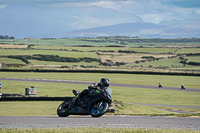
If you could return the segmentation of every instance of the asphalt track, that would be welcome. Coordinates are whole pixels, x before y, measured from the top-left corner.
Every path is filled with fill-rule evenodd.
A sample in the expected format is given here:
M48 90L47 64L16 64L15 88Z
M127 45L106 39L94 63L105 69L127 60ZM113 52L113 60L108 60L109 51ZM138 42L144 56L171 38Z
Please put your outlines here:
M112 128L135 128L156 129L187 129L200 130L200 118L196 117L193 118L189 117L174 117L154 116L155 117L147 116L114 116L104 115L104 116L97 118L93 118L90 116L71 116L64 118L63 118L56 116L30 116L16 117L4 116L0 116L0 128L32 128L64 128L69 127L73 128L84 127L91 127Z

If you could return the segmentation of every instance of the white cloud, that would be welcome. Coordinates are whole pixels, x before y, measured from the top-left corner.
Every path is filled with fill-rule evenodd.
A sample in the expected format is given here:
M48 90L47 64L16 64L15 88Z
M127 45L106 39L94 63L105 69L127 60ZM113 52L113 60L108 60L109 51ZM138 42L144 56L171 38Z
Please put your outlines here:
M94 2L93 5L99 6L107 8L111 8L121 12L133 13L138 16L142 18L143 20L147 22L158 23L164 20L168 20L169 21L175 19L183 20L189 18L200 17L197 14L199 14L199 8L186 8L182 6L178 6L171 3L169 2L174 2L174 0L130 0L128 1L106 1ZM192 11L196 13L196 16L192 15ZM181 2L181 0L176 0L177 2ZM183 0L185 1L187 0Z
M200 17L200 9L196 9L196 14L197 12Z
M0 5L0 9L2 9L8 6L9 5Z
M200 8L196 7L194 7L186 8L188 2L193 3L195 3L190 5L194 5L196 3L198 4L197 0L83 0L52 0L4 0L0 0L0 9L4 8L6 4L17 3L31 3L39 6L58 7L78 7L95 6L113 9L119 12L131 13L136 15L143 19L143 20L147 22L158 23L164 20L171 21L169 20L178 19L184 20L183 19L199 17L200 19Z

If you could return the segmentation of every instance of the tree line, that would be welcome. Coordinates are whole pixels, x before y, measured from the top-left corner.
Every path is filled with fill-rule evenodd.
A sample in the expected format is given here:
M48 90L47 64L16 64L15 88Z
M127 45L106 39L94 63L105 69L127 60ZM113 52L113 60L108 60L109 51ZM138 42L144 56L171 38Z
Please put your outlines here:
M2 36L4 35L0 35L0 39L15 39L15 37L11 36L9 37L8 35Z

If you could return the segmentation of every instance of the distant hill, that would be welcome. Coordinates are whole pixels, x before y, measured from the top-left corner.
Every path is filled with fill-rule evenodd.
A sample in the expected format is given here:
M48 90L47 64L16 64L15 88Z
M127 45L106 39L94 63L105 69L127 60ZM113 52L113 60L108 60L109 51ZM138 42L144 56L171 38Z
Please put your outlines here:
M104 26L95 28L80 30L75 31L61 34L55 35L51 37L61 38L80 37L89 37L108 36L138 36L142 38L199 38L200 36L200 29L186 27L182 26L183 27L175 26L165 25L149 23L141 22L143 23L126 23L108 26Z
M67 32L88 28L98 27L107 25L118 24L128 22L144 22L141 18L133 14L119 12L115 10L111 9L98 7L94 6L86 7L69 7L65 8L47 7L39 7L31 5L10 5L0 10L0 35L6 35L13 36L17 38L34 37L38 38L47 37L57 34Z

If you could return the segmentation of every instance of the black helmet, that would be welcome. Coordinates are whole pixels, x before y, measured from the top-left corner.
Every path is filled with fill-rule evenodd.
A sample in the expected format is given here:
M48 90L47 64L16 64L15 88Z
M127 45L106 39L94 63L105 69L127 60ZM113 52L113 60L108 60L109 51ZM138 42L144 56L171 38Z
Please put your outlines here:
M105 87L109 87L110 82L109 81L107 78L101 78L100 83L101 84Z

